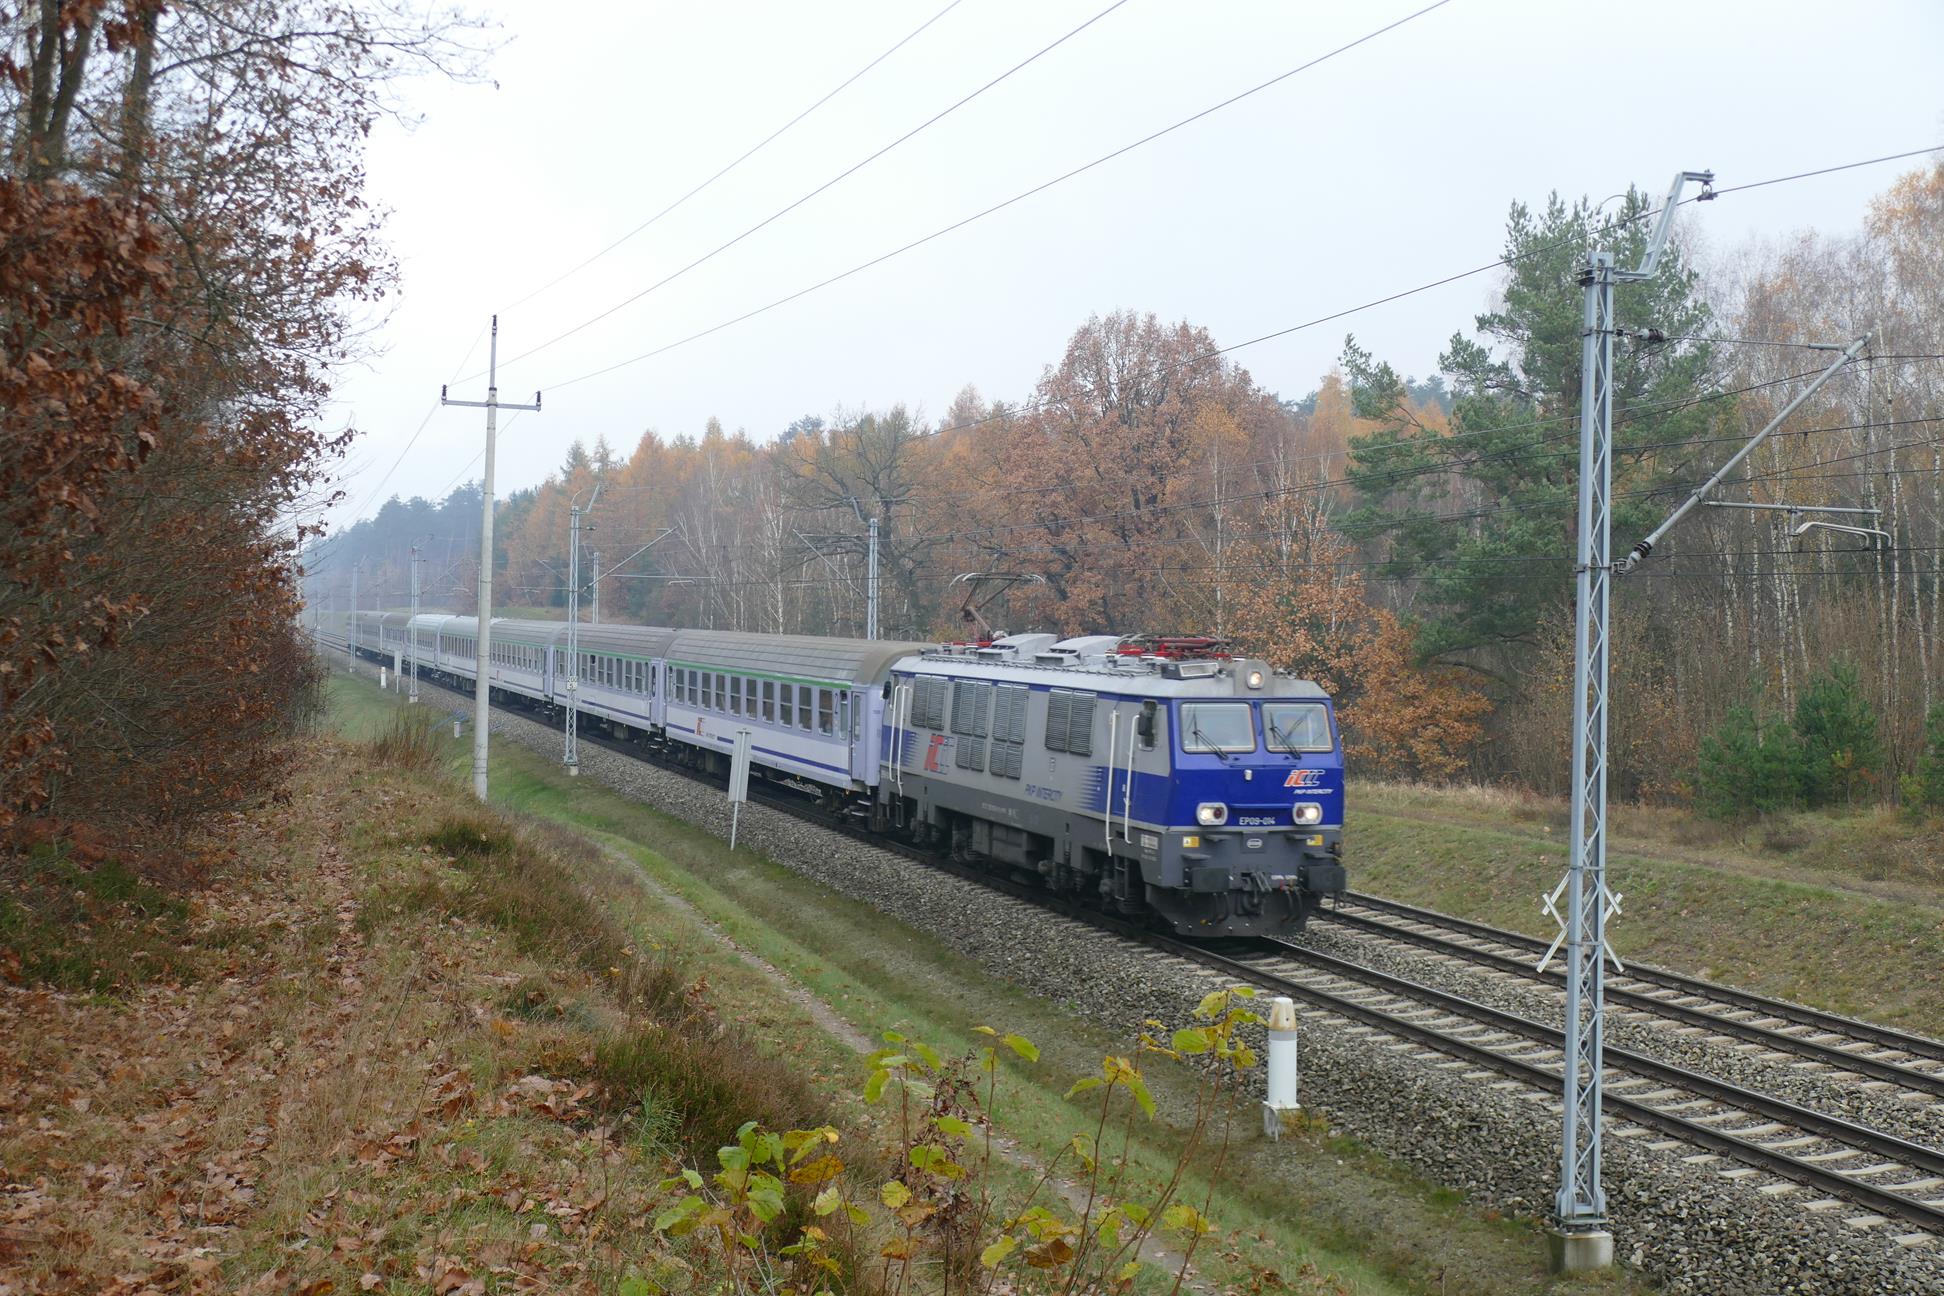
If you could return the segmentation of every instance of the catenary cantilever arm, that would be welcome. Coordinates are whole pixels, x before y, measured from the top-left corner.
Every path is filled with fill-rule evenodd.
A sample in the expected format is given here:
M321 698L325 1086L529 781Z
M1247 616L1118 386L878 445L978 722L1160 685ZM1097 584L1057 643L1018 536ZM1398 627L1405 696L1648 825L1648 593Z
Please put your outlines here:
M1722 480L1744 460L1798 407L1840 369L1856 357L1872 336L1866 333L1853 341L1835 361L1778 413L1747 443L1698 488L1657 528L1634 546L1627 556L1615 565L1615 574L1625 575L1645 560L1657 543L1689 512L1719 486Z

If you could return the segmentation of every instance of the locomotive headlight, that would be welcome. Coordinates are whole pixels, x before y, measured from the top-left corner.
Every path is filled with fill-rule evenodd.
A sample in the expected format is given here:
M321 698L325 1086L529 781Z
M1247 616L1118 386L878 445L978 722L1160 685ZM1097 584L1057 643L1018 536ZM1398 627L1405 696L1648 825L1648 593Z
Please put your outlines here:
M1223 803L1202 803L1197 806L1196 817L1199 824L1206 826L1218 826L1226 823L1228 816L1228 807Z
M1246 681L1249 689L1262 689L1264 682L1264 673L1259 669L1249 671Z
M1295 803L1292 808L1292 819L1295 824L1306 826L1320 824L1323 816L1322 807L1317 803Z

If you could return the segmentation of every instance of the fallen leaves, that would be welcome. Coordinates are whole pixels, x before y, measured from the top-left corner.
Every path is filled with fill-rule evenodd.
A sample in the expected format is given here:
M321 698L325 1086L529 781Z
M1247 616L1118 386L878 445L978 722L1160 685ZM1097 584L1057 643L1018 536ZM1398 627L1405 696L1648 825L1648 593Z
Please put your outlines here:
M141 986L120 1002L0 983L0 1281L3 1296L237 1292L278 1296L383 1291L393 1284L459 1296L488 1291L596 1290L630 1236L655 1246L644 1226L659 1174L639 1172L632 1149L598 1115L591 1086L542 1066L547 1028L508 1022L494 1010L510 982L532 974L497 934L435 911L393 921L376 947L362 925L374 864L354 843L360 814L405 815L411 809L344 798L356 775L351 754L326 748L285 804L235 816L228 829L258 847L260 872L219 878L200 896L189 940L221 949L220 974L199 982ZM385 867L433 870L437 862L391 846Z

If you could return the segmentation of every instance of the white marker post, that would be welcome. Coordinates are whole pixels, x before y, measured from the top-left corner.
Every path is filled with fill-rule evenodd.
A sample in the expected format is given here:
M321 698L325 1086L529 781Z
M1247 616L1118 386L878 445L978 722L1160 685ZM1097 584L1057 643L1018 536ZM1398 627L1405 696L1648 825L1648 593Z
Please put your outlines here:
M732 806L732 828L729 842L731 849L735 850L739 820L740 805L748 799L748 786L752 746L752 731L746 727L736 730L732 759L732 766L728 793Z
M1267 1080L1263 1112L1265 1135L1276 1141L1290 1120L1299 1112L1298 1093L1298 1021L1294 1003L1289 997L1276 997L1270 1001L1267 1023Z

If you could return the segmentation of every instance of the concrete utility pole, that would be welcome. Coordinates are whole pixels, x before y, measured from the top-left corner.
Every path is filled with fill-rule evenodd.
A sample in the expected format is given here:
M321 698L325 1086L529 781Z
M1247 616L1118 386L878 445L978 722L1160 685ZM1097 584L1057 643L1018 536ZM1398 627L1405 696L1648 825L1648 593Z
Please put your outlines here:
M879 571L879 521L874 515L868 522L867 628L866 638L872 640L879 639L879 594L880 590Z
M579 600L579 559L584 518L592 511L604 483L597 480L585 510L580 506L578 491L570 503L570 543L568 589L567 675L564 690L568 696L564 727L564 764L570 776L578 776L577 702L580 656L578 649Z
M851 497L850 501L860 521L867 526L867 572L866 601L867 605L865 639L876 640L879 636L879 521L875 515L866 520L859 498Z
M418 682L417 625L421 584L420 566L421 562L420 546L415 543L410 549L410 578L411 618L408 624L407 633L410 656L410 669L407 704L417 704L419 700Z
M592 551L590 555L591 567L590 587L592 604L590 622L595 625L600 624L600 575L601 571L599 551Z
M473 784L476 797L483 802L488 798L489 711L490 707L491 635L495 458L497 413L500 408L538 412L541 407L541 395L537 390L533 404L502 404L497 398L497 315L492 316L487 400L480 402L449 399L445 384L441 389L441 404L486 409L486 430L482 492L482 512L479 561L473 755Z
M1701 198L1711 198L1712 172L1682 172L1675 176L1640 265L1630 271L1617 269L1612 251L1591 252L1579 277L1584 289L1579 504L1575 610L1576 621L1571 814L1573 829L1568 873L1546 902L1553 911L1562 890L1567 898L1561 938L1566 948L1567 972L1564 1041L1562 1150L1550 1260L1555 1271L1576 1272L1609 1267L1613 1256L1601 1172L1604 965L1609 953L1604 933L1607 916L1618 905L1606 886L1607 721L1611 560L1612 363L1615 283L1644 281L1654 276L1684 186L1692 180L1705 186Z

